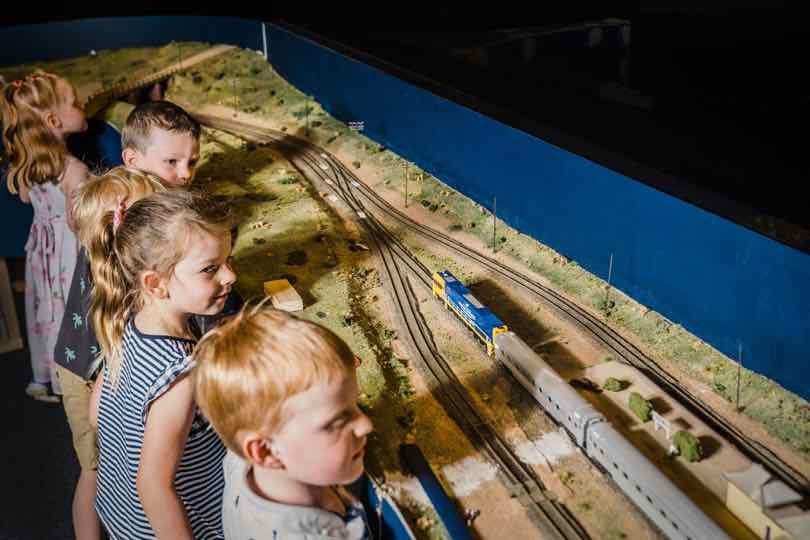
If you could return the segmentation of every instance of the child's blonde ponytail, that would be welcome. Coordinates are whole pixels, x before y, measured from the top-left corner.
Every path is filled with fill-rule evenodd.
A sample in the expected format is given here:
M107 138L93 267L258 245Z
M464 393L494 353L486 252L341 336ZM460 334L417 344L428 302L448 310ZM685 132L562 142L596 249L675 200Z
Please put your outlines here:
M93 325L104 360L108 364L110 380L114 387L117 382L120 370L122 351L122 339L126 322L133 311L134 295L130 293L131 287L114 249L113 235L109 234L110 251L107 256L99 259L97 253L95 259L91 257L91 264L93 279L91 310Z

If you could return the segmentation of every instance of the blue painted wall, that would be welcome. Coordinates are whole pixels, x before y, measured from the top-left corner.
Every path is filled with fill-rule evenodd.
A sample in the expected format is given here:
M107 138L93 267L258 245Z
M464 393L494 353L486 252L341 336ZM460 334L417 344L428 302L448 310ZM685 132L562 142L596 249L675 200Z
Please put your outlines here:
M99 18L10 27L3 28L0 32L0 65L5 66L86 55L91 50L102 50L129 47L160 46L172 41L198 41L216 43L226 43L256 50L263 48L261 22L247 19L199 16L165 16L153 17ZM0 196L0 221L3 231L3 239L0 243L0 257L18 257L24 255L23 247L25 243L33 214L30 206L22 204L3 187ZM0 174L0 179L5 186L5 177Z
M611 252L614 256L612 283L634 298L681 325L733 358L737 357L738 343L742 342L744 364L806 398L810 398L810 367L806 361L810 345L810 256L769 239L602 166L431 93L276 26L268 26L270 60L281 75L307 94L314 95L333 115L345 121L363 120L367 134L487 207L497 198L498 216L516 228L569 257L594 274L606 280Z

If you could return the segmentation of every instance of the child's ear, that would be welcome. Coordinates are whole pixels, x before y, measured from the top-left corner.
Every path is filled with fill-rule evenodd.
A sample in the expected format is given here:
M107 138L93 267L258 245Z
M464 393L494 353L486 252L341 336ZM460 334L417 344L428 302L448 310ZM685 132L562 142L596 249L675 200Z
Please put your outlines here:
M149 295L155 298L162 299L168 298L169 294L166 285L165 281L156 271L145 271L140 278L140 284L143 290Z
M51 129L59 129L62 125L61 119L55 113L51 111L47 111L44 116L44 120L47 126Z
M122 150L122 158L123 164L129 167L137 167L138 154L136 150L131 148L126 148Z
M277 445L270 440L259 434L254 432L249 434L243 439L242 446L243 453L248 461L260 467L274 469L283 469L285 468Z

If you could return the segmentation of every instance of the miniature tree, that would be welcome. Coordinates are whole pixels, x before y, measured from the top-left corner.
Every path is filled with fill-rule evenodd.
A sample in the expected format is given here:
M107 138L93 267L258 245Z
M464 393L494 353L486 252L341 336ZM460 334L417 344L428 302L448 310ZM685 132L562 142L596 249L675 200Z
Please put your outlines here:
M673 444L677 449L679 454L684 457L688 462L699 462L703 454L699 439L692 434L686 431L680 430L673 435Z
M617 379L613 377L608 377L605 381L603 385L603 389L613 392L618 392L622 390L623 386L622 382Z
M631 409L639 418L643 423L651 419L651 415L653 408L649 401L645 400L638 392L632 392L629 397L629 405Z

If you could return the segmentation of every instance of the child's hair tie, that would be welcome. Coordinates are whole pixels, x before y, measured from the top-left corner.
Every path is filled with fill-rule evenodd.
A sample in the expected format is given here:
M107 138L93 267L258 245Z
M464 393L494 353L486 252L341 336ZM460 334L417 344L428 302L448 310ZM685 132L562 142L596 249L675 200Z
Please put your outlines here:
M14 87L15 89L19 89L22 85L24 80L18 79L9 83L9 85Z
M124 215L126 211L126 205L127 197L123 197L119 199L118 206L114 212L113 219L113 233L117 232L117 230L124 218Z

